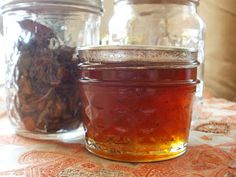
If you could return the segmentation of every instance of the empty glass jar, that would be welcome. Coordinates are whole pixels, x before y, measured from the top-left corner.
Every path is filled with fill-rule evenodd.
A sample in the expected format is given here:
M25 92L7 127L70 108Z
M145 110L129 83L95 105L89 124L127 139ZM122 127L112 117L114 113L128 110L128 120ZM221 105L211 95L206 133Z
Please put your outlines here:
M115 0L115 12L109 24L109 44L120 45L142 45L147 46L169 47L167 48L176 47L187 49L196 50L198 53L198 61L201 65L198 68L198 78L200 82L197 87L197 92L196 94L197 98L194 111L194 117L196 118L202 103L204 79L203 80L204 58L204 24L197 12L197 5L199 4L199 0Z
M42 139L69 139L79 136L78 129L81 123L80 100L77 96L77 48L81 46L92 45L97 45L99 42L99 36L100 18L102 11L102 2L99 0L89 1L91 0L70 0L66 1L60 0L49 1L45 0L12 0L8 1L3 1L1 7L1 12L3 16L4 33L7 49L6 53L7 71L6 85L7 89L7 103L11 122L15 126L17 134L27 137Z

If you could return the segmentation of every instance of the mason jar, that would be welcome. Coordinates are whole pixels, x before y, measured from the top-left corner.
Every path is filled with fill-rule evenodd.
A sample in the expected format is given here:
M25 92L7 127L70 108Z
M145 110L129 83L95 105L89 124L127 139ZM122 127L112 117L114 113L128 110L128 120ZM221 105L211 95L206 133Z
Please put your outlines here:
M44 139L67 140L75 138L80 134L79 129L81 121L80 100L77 96L78 89L76 84L77 78L77 53L78 47L89 45L95 45L99 44L99 35L100 19L102 11L102 2L99 0L80 0L82 1L72 0L65 1L61 0L55 0L51 1L45 0L10 0L1 2L1 13L3 16L4 37L6 42L6 56L7 72L6 77L7 99L7 104L10 120L14 126L17 134L27 137L39 139Z
M197 52L194 50L179 48L155 47L148 47L120 45L121 46L102 46L81 48L78 55L80 63L78 70L79 72L78 82L80 99L81 99L82 116L85 132L86 149L93 153L102 157L114 160L130 162L148 162L165 160L177 157L183 154L187 148L193 106L197 83L199 82L197 78L197 68L199 64L197 60Z
M199 3L199 0L115 0L114 14L109 23L109 44L116 45L141 45L145 46L174 47L178 47L186 49L192 49L198 51L198 61L200 64L198 68L198 78L200 82L197 87L196 98L194 113L194 121L198 116L201 111L203 94L204 78L204 33L205 25L203 21L200 17L197 11L197 7Z

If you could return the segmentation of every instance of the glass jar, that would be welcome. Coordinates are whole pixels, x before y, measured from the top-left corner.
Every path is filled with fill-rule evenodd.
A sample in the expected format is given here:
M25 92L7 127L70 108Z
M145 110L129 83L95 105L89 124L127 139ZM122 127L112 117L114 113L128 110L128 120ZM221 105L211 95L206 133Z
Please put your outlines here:
M102 157L114 160L132 162L147 162L164 160L174 158L183 154L186 150L188 139L193 107L193 103L196 91L197 77L197 70L198 64L196 51L179 48L171 48L130 46L102 46L80 49L78 57L80 61L78 83L80 92L82 115L85 130L86 148L91 152Z
M203 96L204 76L204 30L205 26L203 21L197 13L197 5L199 4L199 0L115 0L115 5L114 14L109 24L109 44L114 45L140 45L166 47L179 47L187 49L198 50L198 60L200 64L198 68L198 77L200 81L197 87L197 92L196 94L197 98L195 104L194 119L196 119L201 111L202 100Z
M83 0L79 1L75 0L70 0L66 1L60 0L49 1L45 0L12 0L8 1L3 1L1 5L1 11L3 18L4 37L6 42L7 49L6 53L7 73L6 79L7 95L7 102L10 120L15 127L17 134L27 137L41 139L69 140L81 135L79 128L81 121L80 100L77 96L77 87L76 83L77 77L77 51L79 46L94 45L99 44L99 36L100 18L102 11L102 4L100 0Z

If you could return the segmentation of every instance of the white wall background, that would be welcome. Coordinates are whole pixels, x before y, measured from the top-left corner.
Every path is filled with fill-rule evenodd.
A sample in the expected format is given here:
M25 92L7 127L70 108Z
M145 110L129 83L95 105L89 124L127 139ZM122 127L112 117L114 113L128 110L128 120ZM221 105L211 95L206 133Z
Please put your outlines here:
M5 65L5 61L4 52L5 51L4 46L4 42L2 34L2 18L0 15L0 84L1 86L4 82L5 76L5 67L6 69Z

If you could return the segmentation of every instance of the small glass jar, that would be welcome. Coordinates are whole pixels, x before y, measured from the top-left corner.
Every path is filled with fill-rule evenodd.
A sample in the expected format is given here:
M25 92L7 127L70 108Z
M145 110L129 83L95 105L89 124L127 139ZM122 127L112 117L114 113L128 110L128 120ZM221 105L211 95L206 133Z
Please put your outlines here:
M82 117L85 129L86 148L91 152L102 157L114 160L132 162L147 162L164 160L174 158L180 156L186 151L188 140L194 100L196 91L197 79L197 69L198 65L197 56L198 52L180 48L170 48L131 46L101 46L81 49L78 56L80 60L78 86L79 84L82 112Z
M198 60L200 64L198 68L198 77L200 81L197 87L196 99L194 113L194 119L196 119L201 111L202 100L203 96L204 76L204 30L205 26L203 21L197 13L197 5L199 4L199 0L115 0L115 5L114 14L109 23L109 44L114 45L139 45L165 47L179 47L187 49L198 50Z
M7 102L10 119L16 130L17 134L27 137L41 139L70 140L80 135L79 129L81 121L80 100L77 96L78 89L76 84L77 78L77 53L78 47L89 45L95 45L99 44L99 36L100 18L102 11L102 2L99 0L83 0L79 1L75 0L70 0L66 1L60 0L49 1L45 0L12 0L2 2L1 11L3 18L4 35L7 48L6 54L7 72L6 81L7 93Z

